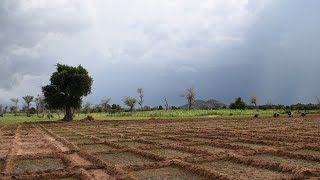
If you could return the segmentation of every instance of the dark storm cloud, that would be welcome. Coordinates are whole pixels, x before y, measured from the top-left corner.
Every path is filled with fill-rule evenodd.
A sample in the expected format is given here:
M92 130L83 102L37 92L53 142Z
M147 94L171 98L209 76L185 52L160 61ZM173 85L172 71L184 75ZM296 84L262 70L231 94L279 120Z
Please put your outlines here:
M298 1L290 1L275 1L259 15L255 22L247 33L248 42L246 46L243 54L248 56L248 63L252 64L256 64L259 76L255 83L259 85L256 93L260 95L264 101L269 101L273 103L280 103L311 102L315 95L320 94L320 86L317 82L317 78L320 74L318 68L320 64L319 58L320 54L318 50L320 46L320 22L316 20L320 15L317 8L320 6L320 1L310 1L306 2ZM252 76L257 76L253 72ZM251 71L249 69L244 71Z
M65 0L49 1L27 1L5 0L0 2L0 102L4 102L8 97L21 96L27 93L40 92L39 87L48 81L50 75L54 69L53 65L58 62L74 65L83 64L95 79L92 96L86 99L93 102L99 102L101 98L112 97L112 103L120 103L123 96L131 95L136 96L137 87L145 87L146 104L159 105L162 101L163 96L167 96L171 104L181 104L185 101L178 96L186 87L194 85L197 90L199 99L215 99L228 102L241 95L246 101L252 95L258 95L260 103L291 103L312 101L312 96L319 95L320 87L316 82L319 72L320 23L317 8L320 4L317 0L306 1L271 1L239 0L217 1L206 0L202 1L185 0L152 2L148 0L143 0L133 3L129 0L121 1L69 1Z
M170 65L165 68L167 70L142 70L136 67L131 73L138 72L144 72L139 75L134 75L130 81L129 87L134 87L144 84L147 89L152 92L158 92L149 97L152 104L156 104L160 102L163 95L169 94L174 103L183 103L183 99L179 99L178 95L182 92L184 88L193 85L197 88L199 99L207 99L214 98L226 102L230 102L240 95L248 102L251 95L257 95L261 104L268 102L273 103L303 103L314 102L314 96L319 95L320 91L320 85L318 82L320 62L320 53L319 49L320 45L320 25L318 9L320 2L316 1L309 1L308 3L300 1L274 1L257 16L246 33L246 41L243 45L231 48L227 48L208 57L208 62L204 64L200 64L190 63L187 69L192 70L184 72L179 72L173 69L184 66L185 64L172 65L176 68L174 68ZM143 74L153 77L140 84L139 79L145 79ZM226 64L217 66L214 62L217 61L226 61ZM124 90L125 86L117 86L117 83L112 85ZM130 94L135 95L135 89L133 88ZM164 71L167 76L160 76ZM124 95L127 91L120 93ZM156 83L151 80L155 79Z

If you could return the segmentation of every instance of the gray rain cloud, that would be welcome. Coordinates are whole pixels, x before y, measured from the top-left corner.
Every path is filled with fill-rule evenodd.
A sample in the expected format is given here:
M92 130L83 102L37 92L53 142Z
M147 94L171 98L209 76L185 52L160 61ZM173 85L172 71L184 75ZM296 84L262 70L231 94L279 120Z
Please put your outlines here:
M252 95L258 95L260 103L286 103L313 102L316 95L320 96L320 86L317 82L320 74L318 68L320 64L320 25L318 9L320 2L316 0L305 1L247 0L221 0L216 1L206 0L201 1L191 0L151 0L132 1L128 0L117 1L87 0L59 0L55 1L43 0L1 0L0 5L0 103L9 103L11 97L20 97L27 94L38 95L41 86L47 83L56 63L75 65L81 64L87 68L95 80L92 95L85 100L95 103L106 97L112 97L112 103L120 103L123 97L129 95L136 96L137 87L144 87L146 96L146 105L161 105L163 96L167 96L170 104L177 105L184 103L183 99L179 97L184 88L194 85L197 91L199 99L216 99L228 103L238 96L248 99Z

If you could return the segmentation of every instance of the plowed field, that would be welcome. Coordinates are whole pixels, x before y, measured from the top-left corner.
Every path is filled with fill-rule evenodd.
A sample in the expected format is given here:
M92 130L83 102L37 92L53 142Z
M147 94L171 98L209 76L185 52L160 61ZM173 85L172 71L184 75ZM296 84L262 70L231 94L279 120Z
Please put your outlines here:
M89 122L81 121L38 124L23 124L12 126L0 126L0 179L121 179L236 179L315 179L320 178L320 117L316 116L289 118L259 118L253 119L247 118L231 119L185 120L113 121L93 121Z

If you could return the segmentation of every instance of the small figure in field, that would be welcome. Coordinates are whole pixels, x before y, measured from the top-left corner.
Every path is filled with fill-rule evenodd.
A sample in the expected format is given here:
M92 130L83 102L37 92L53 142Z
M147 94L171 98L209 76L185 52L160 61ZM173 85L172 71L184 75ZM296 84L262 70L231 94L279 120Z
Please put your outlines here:
M290 118L293 116L293 112L290 111L287 113Z
M254 118L258 118L259 114L255 114L254 117Z
M277 118L281 116L280 115L279 113L275 113L274 112L273 117Z
M305 117L307 114L308 113L302 112L301 115L303 117Z

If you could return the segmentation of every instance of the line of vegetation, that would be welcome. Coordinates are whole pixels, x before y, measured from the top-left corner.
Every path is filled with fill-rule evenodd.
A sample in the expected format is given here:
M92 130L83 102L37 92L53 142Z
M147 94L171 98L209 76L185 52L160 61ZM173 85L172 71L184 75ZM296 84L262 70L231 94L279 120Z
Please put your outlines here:
M92 104L88 102L83 103L82 98L90 94L93 80L85 68L80 65L75 67L60 64L56 64L57 70L52 75L50 79L50 84L42 87L43 94L36 97L29 95L22 97L23 107L19 108L20 98L11 98L12 104L10 107L0 105L0 123L8 123L10 120L15 123L30 121L38 121L62 119L68 121L73 120L73 118L79 119L90 115L97 119L118 119L122 117L147 118L154 117L165 118L188 117L213 117L220 116L263 115L268 115L276 113L282 114L291 111L312 113L316 113L320 108L320 99L316 97L318 104L303 104L299 103L294 105L276 105L269 103L262 105L258 105L258 96L252 96L248 104L239 97L233 102L228 105L218 102L213 101L214 105L208 105L202 101L196 100L197 94L194 87L189 87L179 96L186 100L186 105L178 107L170 106L166 95L163 99L162 105L151 107L144 105L144 90L141 86L137 89L138 99L126 95L123 99L123 104L129 108L123 107L119 104L114 104L110 105L111 98L102 99L100 104ZM135 108L137 104L141 107Z

